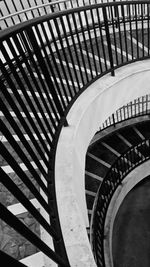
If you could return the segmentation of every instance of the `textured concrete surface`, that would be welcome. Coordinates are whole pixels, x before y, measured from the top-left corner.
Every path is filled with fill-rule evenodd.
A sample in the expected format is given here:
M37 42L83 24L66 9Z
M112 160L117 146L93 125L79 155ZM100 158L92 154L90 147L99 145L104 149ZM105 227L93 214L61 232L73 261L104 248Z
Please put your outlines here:
M8 225L4 222L5 221L0 220L0 250L1 250L10 255L14 258L19 260L35 253L38 252L38 249L34 246L27 240ZM39 236L40 234L39 224L38 224L32 216L28 213L23 213L17 216L26 226L30 228L30 230L34 232L35 234Z

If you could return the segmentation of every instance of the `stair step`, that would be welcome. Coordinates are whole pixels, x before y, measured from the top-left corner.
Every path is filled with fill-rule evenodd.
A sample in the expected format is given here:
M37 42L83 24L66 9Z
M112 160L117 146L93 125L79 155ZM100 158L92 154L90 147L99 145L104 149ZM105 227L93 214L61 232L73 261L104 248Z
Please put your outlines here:
M150 121L146 122L144 122L137 125L136 126L136 127L138 130L144 137L145 138L147 139L150 138Z
M32 255L20 260L20 262L21 262L29 267L46 267L44 261L44 257L42 252L38 252L38 253Z
M137 134L137 136L138 134L142 141L143 140L145 139L142 133L135 127L133 127L134 130Z
M101 144L109 150L118 157L122 154L119 153L114 149L106 143L102 141Z
M104 146L102 142L98 142L96 146L95 145L93 150L92 146L90 149L89 147L89 152L86 154L89 155L89 153L96 157L100 159L101 163L102 164L109 168L111 164L115 161L117 157L116 154L117 152L112 151L113 149L108 146L108 145L104 143Z
M124 127L118 131L114 131L113 133L99 139L94 143L92 143L88 150L86 157L85 185L86 193L86 197L88 213L89 221L90 221L92 213L93 206L95 198L94 196L96 193L103 179L106 175L114 161L124 153L132 146L136 145L145 139L144 131L149 132L148 131L150 123L149 121L144 124L145 126L144 130L139 126L144 123L142 123L131 126ZM143 158L143 156L149 155L149 148L148 144L147 147L143 149L144 148L137 148L135 156L132 158L129 151L124 159L120 158L120 161L118 161L118 166L113 168L112 170L114 174L113 176L117 179L117 175L122 174L121 169L132 166L132 163L136 164L138 162ZM101 177L101 179L94 179L98 177ZM120 167L120 172L119 170Z
M101 162L97 160L97 157L96 159L92 157L87 156L86 163L86 171L87 171L96 175L102 178L104 178L109 168L107 165L107 168L104 164L103 165L101 160Z
M85 190L95 193L96 193L101 183L102 182L96 179L94 179L86 174L85 175Z
M103 179L103 178L92 173L87 171L88 170L85 170L85 174L89 176L94 179L99 180L97 181L102 181Z
M119 133L117 133L117 135L128 147L132 147L132 144L126 139L127 138L123 136L121 132L121 134Z
M119 132L123 138L122 137L122 141L124 137L125 144L126 143L129 147L137 144L142 141L141 140L140 136L136 133L132 127L125 127L127 128L123 128L123 130Z
M91 153L89 153L88 151L87 156L93 159L98 162L104 166L108 168L110 168L111 165L106 162L100 158L96 156Z
M105 143L109 145L110 146L119 153L121 154L125 152L124 151L129 147L114 133L112 137L112 135L110 135L104 139Z
M2 135L0 135L0 141L4 143L9 141ZM15 140L15 141L20 142L20 140L18 136L19 135L14 134L12 135ZM31 140L29 136L27 135L29 134L24 134L24 138L28 141L30 141ZM43 140L46 140L45 135L42 133L40 134ZM34 132L33 134L34 138L37 140L39 140L36 134ZM48 133L49 137L50 137L50 136Z
M8 165L4 165L6 166L2 166L2 169L6 172L4 173L11 174L9 173L14 173L14 170ZM20 167L23 171L27 171L28 170L24 163L20 163L19 165ZM34 161L32 161L30 162L35 169L37 169L37 167ZM42 160L38 161L43 165L44 164Z
M18 204L15 204L7 206L8 210L11 212L15 215L17 215L27 212L26 208L20 203L16 203ZM31 199L30 201L38 210L40 207L40 203L34 198L35 199Z

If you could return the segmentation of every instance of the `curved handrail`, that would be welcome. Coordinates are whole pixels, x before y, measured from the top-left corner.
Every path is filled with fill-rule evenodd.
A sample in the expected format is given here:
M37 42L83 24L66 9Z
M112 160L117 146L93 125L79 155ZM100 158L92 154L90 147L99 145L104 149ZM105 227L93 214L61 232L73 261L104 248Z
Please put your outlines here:
M102 124L99 128L99 129L96 133L91 141L90 146L94 144L100 139L101 133L104 130L112 126L115 128L117 124L127 121L131 119L138 118L144 116L149 116L150 114L150 95L146 95L138 98L133 101L132 101L126 105L123 106L117 110L108 117ZM134 124L134 121L133 122Z
M20 0L16 2L15 0L7 1L0 0L0 16L1 14L0 21L0 29L2 30L6 28L17 24L24 21L37 17L58 11L68 8L68 4L69 2L69 7L73 8L73 4L72 1L68 0L64 0L54 1L52 2L48 0L44 1L32 2L28 1L24 1L24 3Z
M125 105L120 108L105 120L104 122L97 133L98 133L107 128L113 125L114 127L119 123L128 120L132 118L136 118L141 116L148 115L150 114L150 96L148 95L146 95L132 101L126 105Z
M56 5L60 5L58 4L63 3L70 1L68 0L60 0L58 1L50 2L37 5L27 8L20 10L17 11L13 13L9 13L8 15L5 15L0 18L0 22L1 20L5 20L12 17L17 16L21 14L29 12L40 9L40 8L44 8L49 6L49 7L53 6L52 7ZM46 13L42 15L48 14ZM35 16L31 17L34 18L34 17Z
M0 13L1 17L0 18L0 22L4 22L0 25L0 29L4 29L11 26L27 20L32 19L39 16L44 15L51 13L60 11L71 8L93 4L103 3L103 1L104 0L88 0L90 1L80 0L73 1L71 0L56 0L58 1L41 0L34 2L30 2L29 0L25 0L23 4L21 0L14 1L16 0L0 0ZM105 1L104 2L110 2L110 0L109 0Z
M117 188L122 182L128 173L141 164L149 159L150 159L150 139L146 139L135 146L128 148L126 152L116 159L116 161L112 165L103 181L100 186L95 200L93 215L92 222L92 234L91 239L95 256L97 262L97 266L105 266L103 243L105 238L104 234L104 230L105 220L110 201L114 193Z
M6 28L17 24L24 21L32 19L36 17L42 16L50 13L62 11L66 9L70 9L91 4L95 4L99 3L95 0L91 3L91 1L90 0L85 2L84 0L79 1L79 0L74 1L70 0L58 0L50 2L49 0L46 0L46 2L42 1L44 0L39 0L39 2L33 2L33 3L27 0L26 3L24 0L24 6L21 0L15 2L15 0L9 0L9 2L1 0L0 3L0 16L1 14L0 21L0 29L2 30ZM102 4L103 2L103 1L104 0L98 2ZM109 2L109 0L106 1Z
M59 264L63 266L69 266L60 227L55 190L55 175L54 171L55 161L55 153L60 132L63 125L67 126L66 116L71 106L78 96L94 81L109 72L113 75L116 68L134 61L149 58L149 43L147 44L148 52L146 53L143 45L142 54L137 42L136 51L132 50L133 42L131 39L130 41L132 55L128 56L127 36L126 32L127 28L139 38L139 29L144 34L145 28L149 29L149 1L134 1L130 2L126 2L98 4L81 7L56 13L45 15L7 29L0 32L0 70L1 90L0 107L6 121L6 126L1 119L1 131L15 152L24 163L29 171L36 181L38 189L32 184L28 176L22 170L17 160L13 158L9 150L0 142L0 150L3 158L11 167L30 190L50 217L50 223L47 224L44 218L40 216L26 198L20 197L21 192L17 190L16 186L13 184L9 187L9 179L7 174L1 169L1 177L5 177L4 182L12 193L17 195L19 200L53 238L56 254L47 247L41 240L36 238L26 229L14 217L8 222L9 215L5 208L3 218L29 240L38 246L39 249ZM19 139L24 149L20 148L12 135L11 131L15 132ZM29 159L31 158L44 178L42 179L34 169ZM24 136L24 131L29 137L31 142L29 144ZM138 10L143 11L142 18L138 16ZM44 198L39 191L39 188L44 192ZM125 40L125 48L123 49L122 40ZM132 16L131 8L134 8L134 16ZM41 162L36 156L40 154ZM128 6L128 18L126 11ZM120 58L118 54L118 48L120 52ZM46 203L45 199L45 195L48 200ZM147 36L149 37L149 30ZM44 141L42 137L44 134Z

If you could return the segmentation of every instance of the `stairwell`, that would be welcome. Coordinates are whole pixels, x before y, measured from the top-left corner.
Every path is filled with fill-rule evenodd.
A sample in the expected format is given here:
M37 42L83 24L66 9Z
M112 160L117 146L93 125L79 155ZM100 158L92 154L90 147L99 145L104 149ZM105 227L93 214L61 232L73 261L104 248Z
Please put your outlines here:
M98 188L115 160L130 147L137 144L146 138L150 137L149 129L150 125L149 117L145 121L141 121L142 119L135 118L129 126L130 121L123 122L115 126L113 126L96 134L94 138L99 138L90 145L86 157L85 180L85 189L89 219L91 219L93 205ZM86 43L86 48L84 42L80 50L77 43L71 41L70 48L60 49L53 54L54 65L53 66L53 73L50 71L51 78L55 73L55 78L61 92L65 92L63 98L64 106L70 99L86 82L90 80L92 76L95 77L105 70L107 70L110 65L105 35L98 36L94 40L90 34ZM23 120L22 124L18 116L14 112L10 104L3 93L0 95L3 102L9 109L9 114L13 124L15 122L20 129L24 138L30 145L41 165L44 163L41 160L40 152L45 153L44 147L46 147L46 155L49 153L48 139L51 139L49 132L48 121L51 114L52 118L55 111L55 103L54 108L49 115L45 108L44 115L34 101L34 97L38 99L39 104L42 105L44 101L48 107L51 95L45 95L43 91L40 95L37 87L41 88L41 84L45 82L39 69L39 65L35 70L31 63L30 70L33 74L32 79L28 77L29 81L34 89L32 93L26 86L24 93L18 85L17 93L26 107L34 122L34 126L30 124L28 119L21 106L18 106L18 110ZM18 234L2 221L0 221L1 236L0 249L11 255L13 257L26 263L30 266L43 267L44 263L41 252ZM128 37L126 45L124 43L124 37L123 33L116 33L116 37L112 36L112 45L114 64L121 62L122 58L126 62L126 57L123 52L128 54L128 59L133 59L137 54L137 48L139 53L143 53L143 45L141 41L140 33L137 41L129 31L127 33ZM0 190L0 201L28 227L40 237L40 228L37 222L32 217L5 187L1 183ZM0 158L0 165L5 173L11 178L39 211L40 206L28 188L20 180L14 171L4 158ZM3 112L0 112L0 119L8 128L14 140L29 160L36 173L40 176L41 172L32 158L28 155L22 142L15 133ZM15 152L6 138L0 132L0 140L4 146L8 149L12 156L18 163L25 175L36 185L36 181L25 165ZM24 122L28 125L35 140L40 140L38 148L34 146L30 137L24 129ZM7 85L7 89L14 103L16 102L16 96L11 88ZM145 40L144 45L144 54L149 55ZM29 102L36 108L34 114L30 107ZM37 117L43 127L43 128L36 125ZM43 137L43 130L47 133L47 140ZM76 63L74 66L72 58L75 58ZM36 132L37 126L41 136ZM62 64L64 72L60 72ZM63 86L59 84L61 79L63 82ZM127 159L124 164L130 164ZM98 51L96 43L98 43L99 50ZM102 45L102 38L105 46ZM23 77L20 72L20 79ZM26 72L25 67L22 71ZM45 162L47 156L45 155Z

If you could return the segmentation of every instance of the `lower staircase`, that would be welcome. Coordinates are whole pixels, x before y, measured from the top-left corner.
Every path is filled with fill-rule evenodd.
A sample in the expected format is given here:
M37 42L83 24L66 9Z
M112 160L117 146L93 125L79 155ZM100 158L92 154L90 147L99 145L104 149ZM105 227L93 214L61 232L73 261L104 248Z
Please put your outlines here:
M97 192L99 187L109 171L113 163L123 154L130 148L137 145L146 139L150 139L150 121L148 115L146 121L141 121L141 117L137 123L138 118L135 119L134 123L130 124L130 120L125 122L116 124L115 126L111 126L105 129L105 136L103 136L103 131L97 132L92 140L87 152L86 156L85 179L85 185L87 206L89 219L89 223L91 220L91 216L93 212L93 206L95 198ZM137 159L139 160L146 151L138 150L137 153ZM124 158L124 164L132 165L128 158Z

